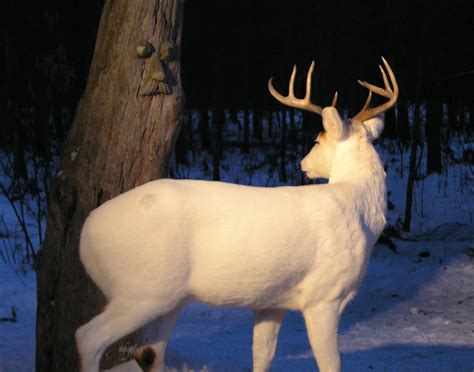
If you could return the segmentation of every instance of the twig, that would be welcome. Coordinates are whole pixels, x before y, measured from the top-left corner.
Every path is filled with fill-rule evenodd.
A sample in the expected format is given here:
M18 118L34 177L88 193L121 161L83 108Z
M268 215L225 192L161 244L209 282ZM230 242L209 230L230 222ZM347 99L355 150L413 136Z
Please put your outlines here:
M17 271L15 271L15 270L9 263L8 265L13 272L25 288L26 287L28 286L26 284L19 275Z
M3 184L0 183L0 191L5 195L11 206L16 216L18 223L19 223L24 235L26 243L27 243L27 247L31 252L33 260L37 259L36 258L36 252L35 252L27 229L26 224L24 217L23 208L21 208L21 216L19 213L12 198L11 198ZM22 202L21 205L22 207Z
M16 312L15 307L12 306L11 309L11 316L9 317L0 317L0 321L9 322L15 323L17 321L16 316Z

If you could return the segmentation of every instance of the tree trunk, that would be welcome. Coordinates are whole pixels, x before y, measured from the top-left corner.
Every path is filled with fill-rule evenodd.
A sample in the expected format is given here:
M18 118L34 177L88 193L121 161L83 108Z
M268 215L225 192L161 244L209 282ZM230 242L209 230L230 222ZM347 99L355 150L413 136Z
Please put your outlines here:
M448 121L448 126L453 132L454 133L458 130L460 129L460 125L459 121L457 117L457 100L455 97L449 96L447 101Z
M399 140L404 144L408 144L410 139L410 132L408 112L408 101L402 98L398 104L397 113L397 122Z
M213 118L212 133L213 131L212 139L213 137L212 144L212 157L213 175L212 179L215 181L221 181L220 170L220 161L221 159L219 151L220 145L220 139L216 115L214 112Z
M292 107L289 111L290 121L290 142L292 147L292 151L295 152L297 151L297 133L296 128L295 111Z
M225 119L225 113L223 107L222 107L217 94L215 94L214 100L214 104L212 120L212 152L213 174L213 181L220 181L221 178L220 173L220 163L223 157L223 115Z
M407 185L406 198L405 213L403 225L403 230L410 233L411 225L412 208L413 198L413 194L414 184L416 177L416 167L417 149L419 141L420 101L419 103L418 99L415 103L415 109L413 123L411 143L411 150L409 166L409 171Z
M469 119L467 127L467 133L468 135L474 133L474 99L471 98L470 102L469 103Z
M271 141L269 142L274 142L272 141L273 131L273 112L272 108L269 108L268 111L268 119L267 134L267 138Z
M247 153L249 152L250 142L250 119L249 110L248 106L244 106L244 117L243 134L243 138L241 150L242 153Z
M79 103L63 152L60 168L50 195L46 236L37 264L37 284L38 288L36 372L75 371L79 368L74 339L75 330L103 310L104 298L87 276L78 257L78 246L81 227L90 211L111 198L148 181L167 175L169 157L177 135L181 118L183 99L180 70L180 54L183 2L170 0L144 1L106 0L102 13L94 55L85 91ZM170 41L176 45L177 52L174 59L165 64L166 80L172 91L170 95L140 96L139 90L143 78L149 75L158 51L147 59L138 59L135 55L136 46L144 40L150 40L157 51L163 42ZM110 348L104 359L106 367L116 363L128 355L119 355L118 344L123 345L128 341L122 340ZM134 343L140 340L142 334L135 334L132 338Z
M217 99L216 102L215 111L214 116L215 114L215 121L214 121L216 133L216 137L214 138L215 142L217 154L220 160L223 160L224 156L224 128L226 121L226 116L225 111L224 104L221 99Z
M261 110L261 106L257 103L255 103L253 107L253 134L254 138L261 142L263 141L262 123Z
M384 124L383 137L389 139L396 139L397 135L396 126L395 114L395 110L388 110L385 114Z
M287 112L283 111L283 116L281 119L281 131L280 154L280 175L279 179L281 183L287 183L288 179L286 169L286 146L287 148L286 131L287 131L285 117Z
M190 115L190 109L185 116L184 114L182 115L187 117L185 121L183 117L181 129L177 138L176 141L174 155L175 153L175 160L177 164L189 165L189 162L187 158L187 154L190 146L189 145L190 141L189 132L189 126L191 125L189 117Z
M434 172L441 173L442 168L441 153L441 130L443 115L442 104L436 91L426 106L426 128L427 150L427 172L430 173Z
M209 110L208 106L204 104L203 103L200 107L199 131L199 132L201 140L201 145L202 149L209 149L210 147L209 114L208 110Z
M420 133L420 116L421 94L421 89L424 78L422 67L423 63L421 55L418 55L417 62L417 79L415 91L415 106L412 130L411 131L411 142L410 144L411 150L406 195L405 214L403 224L403 230L410 233L413 197L414 183L416 178L416 168L417 148L419 143Z

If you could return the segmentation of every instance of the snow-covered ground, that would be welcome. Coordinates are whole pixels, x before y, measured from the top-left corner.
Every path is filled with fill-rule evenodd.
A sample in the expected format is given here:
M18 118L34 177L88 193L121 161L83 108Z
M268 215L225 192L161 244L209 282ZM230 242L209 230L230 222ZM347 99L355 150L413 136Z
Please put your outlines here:
M340 342L344 371L474 371L474 259L471 251L473 240L468 238L466 230L462 241L408 241L396 240L399 254L395 254L383 246L377 246L361 291L343 314L340 330ZM251 367L252 311L243 309L212 308L201 304L192 304L182 314L169 344L167 360L169 366L182 370L185 365L195 370L224 371L248 371ZM34 371L35 277L32 272L20 277L7 265L0 264L0 317L10 317L12 305L16 311L16 323L0 321L0 372ZM272 371L317 371L306 335L303 319L298 313L291 312L286 315L281 331L276 355ZM140 370L132 361L123 370ZM420 257L421 252L429 252L429 257Z
M473 258L466 254L467 241L445 242L432 241L410 242L398 240L399 256L382 246L377 247L363 286L358 296L348 307L343 315L340 330L340 343L342 355L343 371L474 371L474 273ZM252 311L231 309L215 309L196 304L188 308L180 319L169 346L168 364L181 371L184 360L191 369L202 370L204 365L209 371L245 371L251 368ZM303 319L298 313L288 313L283 323L272 371L317 371L306 335ZM423 258L418 255L422 252L429 252L431 256Z
M17 273L15 268L0 261L0 318L12 318L12 307L16 313L15 322L7 321L0 321L0 372L21 372L34 371L35 343L36 303L36 276L34 271L29 271L25 274Z
M383 246L376 246L365 281L358 295L343 314L339 336L344 371L474 371L474 176L469 165L451 164L442 175L432 175L418 181L415 186L412 225L412 233L394 241L398 249L398 255ZM200 304L192 304L181 315L167 351L167 365L178 370L239 371L251 370L252 311L244 309L213 308ZM4 262L0 256L0 355L0 372L34 371L35 334L35 273L28 269L24 275L18 271L18 264ZM242 155L238 148L229 148L221 165L222 180L238 183L269 186L280 185L278 162L269 161L279 151L277 146L265 153L255 147L250 154ZM272 366L272 371L318 371L307 339L304 323L300 314L291 312L286 315L281 331L276 356ZM388 188L394 208L389 212L389 223L393 225L404 214L408 157L407 153L400 155L391 143L382 143L378 148L388 168ZM189 167L174 166L174 176L182 178L211 178L211 155L196 151ZM298 168L299 155L288 151L287 164L288 184L297 184L300 176ZM4 216L10 226L14 226L15 220L4 197L0 195L0 215ZM140 371L133 361L114 369L114 371ZM240 134L230 123L231 132L226 139ZM12 307L16 313L15 322L8 321L12 316ZM0 241L5 241L5 232L0 229Z

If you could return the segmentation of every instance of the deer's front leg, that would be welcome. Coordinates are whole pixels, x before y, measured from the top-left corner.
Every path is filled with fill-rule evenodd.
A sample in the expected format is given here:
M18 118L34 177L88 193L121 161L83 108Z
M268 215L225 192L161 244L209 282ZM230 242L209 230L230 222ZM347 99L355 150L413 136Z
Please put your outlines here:
M311 346L319 368L320 372L340 372L340 358L338 344L339 303L330 303L328 304L321 304L312 308L306 309L303 313Z
M263 310L256 310L254 316L253 341L253 372L264 372L268 371L275 353L278 334L282 320L285 314L286 310L267 309Z

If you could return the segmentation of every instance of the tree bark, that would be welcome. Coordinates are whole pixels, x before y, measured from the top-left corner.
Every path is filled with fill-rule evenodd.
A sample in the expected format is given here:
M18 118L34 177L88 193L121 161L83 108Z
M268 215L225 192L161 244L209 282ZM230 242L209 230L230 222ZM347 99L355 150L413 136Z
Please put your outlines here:
M268 139L269 137L270 142L272 142L273 130L273 111L271 107L268 110L268 119L267 134Z
M260 101L258 103L254 103L253 110L253 134L254 138L261 142L263 141L262 119L262 110L261 106Z
M286 169L286 152L287 142L286 137L287 139L286 133L287 129L286 127L286 123L285 119L286 113L287 112L283 111L283 116L281 122L281 132L280 153L281 153L280 158L280 182L285 184L288 180Z
M388 139L392 139L392 140L397 138L396 124L395 115L395 110L388 110L385 114L384 124L383 137Z
M209 119L209 115L208 111L209 109L207 105L203 103L200 107L199 132L201 141L201 145L202 149L208 149L210 148Z
M241 151L243 153L247 153L249 152L250 142L250 120L249 109L247 105L243 108L244 114L243 135L243 137Z
M441 173L442 168L441 143L441 131L443 116L442 103L436 90L426 106L426 129L427 151L427 173L430 173L434 172Z
M409 104L407 100L402 98L398 104L397 111L398 111L397 118L397 123L399 140L405 145L409 143L410 139L410 130L408 112L408 104Z
M460 123L457 116L457 97L449 96L447 99L447 104L448 124L449 128L455 133L456 131L460 129Z
M416 178L416 168L417 148L419 143L420 133L420 112L421 90L424 78L422 70L422 57L418 55L417 71L416 96L413 123L411 134L411 142L410 144L411 150L406 195L405 212L403 224L403 230L410 233L411 223L414 183Z
M292 151L296 152L297 150L297 133L296 128L295 111L292 107L289 111L290 121L290 142L292 147Z
M467 127L467 133L470 134L474 133L474 100L472 97L469 103L469 119Z
M225 112L224 103L220 98L216 98L215 109L214 115L215 119L214 121L215 129L216 134L214 139L217 153L219 160L224 160L224 128L226 121L226 116ZM215 96L218 97L220 96Z
M119 0L106 0L102 13L94 55L85 91L79 103L63 152L60 167L49 200L47 231L37 264L37 331L36 372L75 371L79 368L74 339L75 330L101 311L105 303L103 296L87 276L78 257L79 238L82 225L90 211L111 198L148 181L167 175L169 157L179 129L183 103L180 69L180 51L182 28L182 0L133 1ZM172 90L171 95L140 96L139 89L152 66L151 61L157 57L159 46L166 41L174 42L177 51L175 58L165 64L166 81ZM142 40L150 40L157 51L149 59L137 59L135 49ZM118 344L122 345L128 341L121 340L109 349L104 358L106 367L117 363L119 358ZM140 333L131 338L139 341Z

